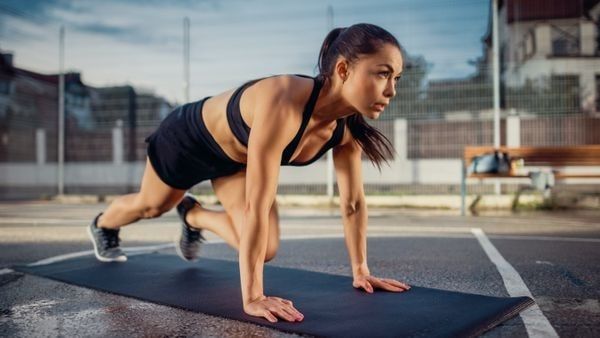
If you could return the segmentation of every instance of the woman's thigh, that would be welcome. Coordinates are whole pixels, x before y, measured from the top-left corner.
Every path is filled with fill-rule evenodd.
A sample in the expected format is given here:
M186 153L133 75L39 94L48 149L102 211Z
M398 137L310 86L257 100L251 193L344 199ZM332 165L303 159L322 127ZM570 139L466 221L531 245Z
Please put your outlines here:
M140 190L136 197L136 203L150 214L149 216L157 216L171 209L180 202L184 195L186 190L177 189L170 186L163 182L157 174L147 156L146 158L146 163L140 187Z
M239 171L231 175L212 179L212 185L215 192L216 196L223 206L226 212L231 219L237 233L241 237L241 229L243 222L245 207L246 203L245 198L246 172L245 167ZM268 253L276 251L279 245L279 218L276 200L274 201L269 214L269 238Z

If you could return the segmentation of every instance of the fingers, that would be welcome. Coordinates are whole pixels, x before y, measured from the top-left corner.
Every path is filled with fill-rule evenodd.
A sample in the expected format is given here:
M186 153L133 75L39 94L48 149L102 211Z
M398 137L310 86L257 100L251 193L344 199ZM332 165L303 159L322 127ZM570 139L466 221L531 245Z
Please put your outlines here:
M397 281L393 279L384 279L382 280L398 287L400 287L406 289L410 289L410 286L407 284Z
M282 311L286 313L291 319L289 319L287 320L294 321L298 320L298 321L302 320L303 316L297 311L295 309L288 307L281 307Z
M278 317L291 322L298 321L302 321L304 318L303 314L294 308L291 301L277 297L269 297L263 296L263 298L254 301L246 304L244 304L244 310L248 315L263 317L273 323L278 322Z
M296 319L300 320L293 312L293 311L288 309L284 307L273 307L268 309L270 312L285 320L292 322L296 321Z
M371 281L376 287L387 291L400 292L404 291L405 290L401 288L387 282L381 279L373 278Z
M280 317L284 319L292 322L297 320L300 321L304 318L303 314L293 307L293 303L291 301L277 297L269 297L276 301L276 303L272 305L268 310L276 314Z
M278 321L276 317L268 310L265 310L265 312L263 314L264 317L271 322L273 322L274 323Z
M370 276L369 280L375 287L383 289L387 291L398 292L402 292L407 290L411 288L409 286L405 284L392 279L377 278L375 277Z
M366 291L369 293L373 293L374 291L374 290L373 286L369 282L365 280L365 281L360 282L358 285L359 289L361 287Z
M372 284L373 283L367 282L365 283L367 288L366 288L369 293L373 293L374 292L374 288Z
M294 307L292 302L286 299L285 299L278 297L272 297L275 299L281 302L286 305L286 309L291 312L291 314L301 319L304 317L302 313L301 313Z

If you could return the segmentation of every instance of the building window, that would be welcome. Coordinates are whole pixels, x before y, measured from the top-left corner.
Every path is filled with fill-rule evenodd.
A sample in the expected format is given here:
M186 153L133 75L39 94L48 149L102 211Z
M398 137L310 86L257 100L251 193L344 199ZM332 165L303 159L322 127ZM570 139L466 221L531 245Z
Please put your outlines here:
M9 95L11 92L11 84L10 80L0 79L0 94L5 95Z
M580 54L580 29L579 24L575 23L576 24L564 25L551 25L552 54L555 56L572 56Z
M535 39L535 35L533 30L531 30L525 35L524 48L524 56L525 60L530 58L535 54L536 48Z

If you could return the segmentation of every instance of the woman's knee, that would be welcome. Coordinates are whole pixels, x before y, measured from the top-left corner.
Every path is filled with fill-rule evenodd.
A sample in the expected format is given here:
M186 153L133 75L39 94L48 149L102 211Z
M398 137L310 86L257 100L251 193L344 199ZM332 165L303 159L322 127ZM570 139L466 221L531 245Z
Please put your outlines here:
M273 259L276 255L279 248L279 238L275 236L273 235L275 234L269 234L269 241L267 246L267 250L265 256L265 262L267 262Z
M159 217L166 212L168 212L172 207L172 205L148 203L146 202L138 202L138 209L141 217L145 219L155 218Z
M277 253L277 247L273 248L268 248L265 257L265 262L268 262L275 258L275 257Z

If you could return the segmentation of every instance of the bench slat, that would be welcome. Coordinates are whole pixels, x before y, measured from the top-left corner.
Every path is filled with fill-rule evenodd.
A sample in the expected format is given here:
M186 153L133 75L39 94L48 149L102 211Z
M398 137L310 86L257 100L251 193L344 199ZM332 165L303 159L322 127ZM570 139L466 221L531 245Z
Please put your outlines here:
M600 145L583 145L579 146L547 147L520 147L516 148L506 147L498 147L499 152L506 152L512 158L522 158L526 166L531 165L548 165L555 166L576 165L587 166L600 165ZM497 149L492 146L469 146L464 148L464 159L467 165L471 163L474 157L487 153L490 153Z

